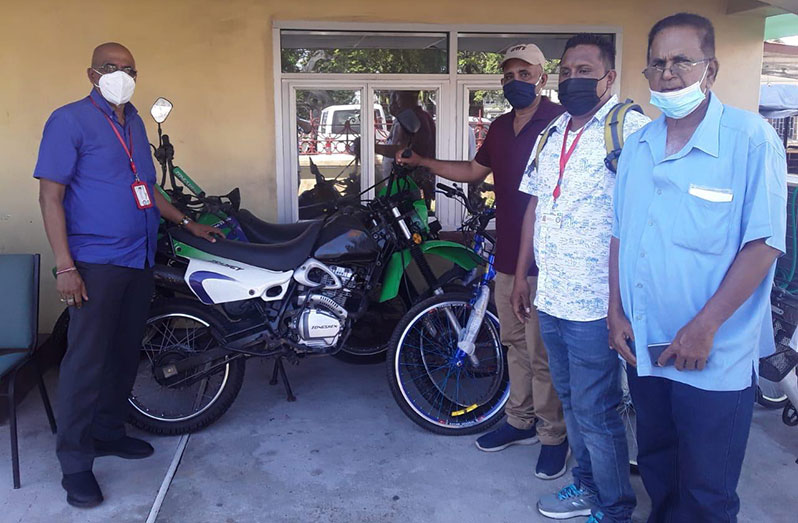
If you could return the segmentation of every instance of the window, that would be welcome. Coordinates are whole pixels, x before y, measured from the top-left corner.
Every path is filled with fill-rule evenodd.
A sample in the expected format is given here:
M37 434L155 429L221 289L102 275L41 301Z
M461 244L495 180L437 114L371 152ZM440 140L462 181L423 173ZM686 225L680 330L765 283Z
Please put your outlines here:
M350 24L331 22L328 27L318 23L275 22L275 57L280 73L275 79L277 115L279 217L283 221L311 218L322 213L330 200L364 193L364 197L372 197L375 185L388 173L396 147L403 144L393 131L392 99L411 101L431 129L414 144L441 159L472 159L482 144L493 120L510 109L500 85L501 59L505 50L513 45L532 42L539 46L548 60L545 68L549 78L543 94L557 101L557 67L567 39L581 30L576 27L530 33L527 27L475 27L464 30L429 24ZM461 205L439 195L424 194L430 208L446 229L460 226ZM472 202L489 204L493 199L492 174L484 183L468 189ZM613 29L598 31L617 42L618 33ZM435 179L421 181L431 188Z
M448 49L446 33L402 32L321 31L281 30L281 68L283 73L317 73L372 74L398 73L407 74L444 74L448 72Z

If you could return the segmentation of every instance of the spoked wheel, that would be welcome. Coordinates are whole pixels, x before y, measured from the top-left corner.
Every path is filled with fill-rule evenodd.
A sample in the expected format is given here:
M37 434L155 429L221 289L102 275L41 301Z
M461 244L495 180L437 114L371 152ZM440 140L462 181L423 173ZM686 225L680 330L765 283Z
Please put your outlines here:
M130 422L137 427L156 434L181 434L194 432L212 423L224 414L237 396L243 381L246 360L223 352L216 359L186 368L181 367L181 363L203 352L219 348L210 331L212 327L219 327L220 320L212 309L188 300L172 300L152 307L143 338L137 377L129 399L131 407Z
M788 399L787 395L782 391L778 383L766 379L760 376L758 386L756 392L756 400L759 405L769 409L777 409L782 408L787 405Z
M498 317L489 309L486 314L475 341L478 366L474 366L468 356L458 351L457 344L459 333L451 323L452 317L460 327L464 327L472 310L469 293L444 293L421 301L411 309L395 330L388 353L388 377L393 396L404 413L419 426L435 433L449 435L466 435L483 431L501 419L505 404L509 396L509 377L505 351L500 341Z
M629 453L630 471L636 475L639 471L637 460L638 450L637 442L636 413L630 393L626 371L626 363L621 361L620 381L621 380L622 397L618 410L625 428Z

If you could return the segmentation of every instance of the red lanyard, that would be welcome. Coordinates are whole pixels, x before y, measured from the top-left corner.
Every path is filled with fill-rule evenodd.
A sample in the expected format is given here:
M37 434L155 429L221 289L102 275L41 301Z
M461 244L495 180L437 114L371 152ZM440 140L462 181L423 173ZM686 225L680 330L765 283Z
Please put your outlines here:
M582 127L568 150L566 152L567 139L570 126L570 120L565 129L559 164L560 170L558 180L552 195L555 201L560 195L561 191L561 187L564 171L571 156L585 129L586 125Z
M133 150L132 137L132 131L129 137L129 145L125 143L125 142L116 126L111 119L97 104L90 96L90 100L95 107L101 112L108 122L123 148L129 160L130 167L137 182L139 179L136 166L132 154Z

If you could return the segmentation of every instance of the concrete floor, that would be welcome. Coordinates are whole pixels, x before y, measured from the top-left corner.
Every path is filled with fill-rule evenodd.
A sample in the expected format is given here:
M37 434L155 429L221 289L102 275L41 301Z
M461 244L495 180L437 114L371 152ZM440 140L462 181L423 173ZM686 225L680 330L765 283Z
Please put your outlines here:
M536 498L566 483L566 478L545 483L532 475L539 447L512 447L500 453L482 453L474 447L472 437L452 438L427 433L406 419L395 404L388 389L383 366L352 366L330 358L317 358L287 369L299 401L286 403L282 387L268 387L270 365L251 359L242 392L227 414L208 429L189 437L184 453L155 520L165 523L304 522L486 522L549 521L535 513ZM178 437L147 437L156 447L156 455L144 461L127 461L109 457L98 459L94 468L107 502L92 510L71 509L65 502L53 449L55 436L51 435L36 390L24 400L19 414L22 490L12 490L6 427L0 428L0 496L1 522L129 522L146 521L178 447ZM739 491L742 499L741 522L795 522L798 506L795 486L798 475L798 430L782 425L779 412L757 408ZM638 477L632 480L640 501L635 521L643 521L649 506ZM49 390L54 390L55 374L48 376Z

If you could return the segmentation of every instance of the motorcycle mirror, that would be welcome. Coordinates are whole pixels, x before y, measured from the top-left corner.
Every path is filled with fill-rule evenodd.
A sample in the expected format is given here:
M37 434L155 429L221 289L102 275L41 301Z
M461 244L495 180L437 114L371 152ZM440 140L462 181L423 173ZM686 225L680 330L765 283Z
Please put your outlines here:
M421 128L421 123L415 112L411 109L405 109L396 116L396 119L405 131L410 134L415 134Z
M168 100L160 96L154 103L151 108L151 115L154 120L159 124L163 123L167 118L173 108L173 104Z

